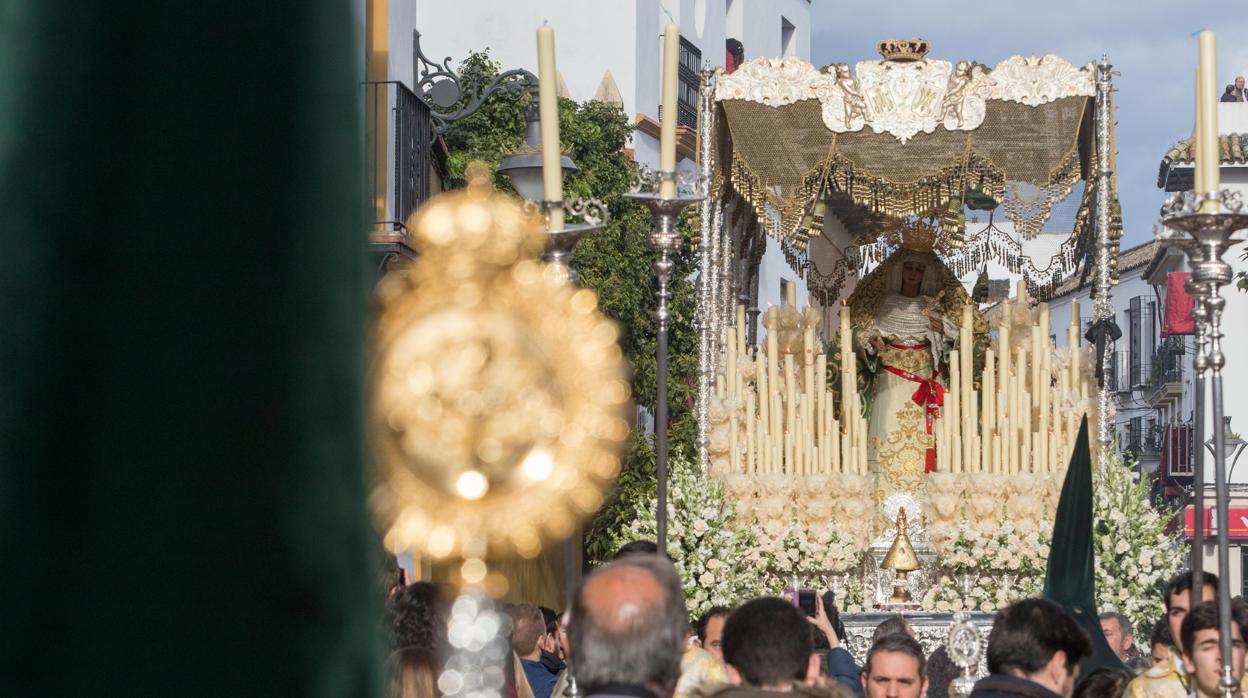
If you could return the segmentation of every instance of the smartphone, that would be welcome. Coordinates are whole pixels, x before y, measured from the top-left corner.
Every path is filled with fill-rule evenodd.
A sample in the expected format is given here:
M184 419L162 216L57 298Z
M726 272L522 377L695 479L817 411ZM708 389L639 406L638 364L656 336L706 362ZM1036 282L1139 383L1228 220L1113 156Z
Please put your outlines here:
M809 589L799 589L797 593L797 607L801 610L809 617L814 617L817 612L817 608L816 591Z

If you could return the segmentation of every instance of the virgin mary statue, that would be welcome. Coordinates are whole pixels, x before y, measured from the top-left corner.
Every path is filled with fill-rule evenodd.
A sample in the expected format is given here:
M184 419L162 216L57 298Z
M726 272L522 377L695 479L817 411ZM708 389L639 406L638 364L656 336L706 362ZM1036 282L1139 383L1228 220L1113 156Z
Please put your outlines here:
M944 391L948 384L948 357L956 342L961 311L969 296L961 284L933 252L902 248L864 278L848 301L860 365L868 422L868 460L878 475L877 484L886 491L902 490L918 494L923 473L935 470L933 424L944 402ZM972 305L977 344L986 337L987 327L976 306Z

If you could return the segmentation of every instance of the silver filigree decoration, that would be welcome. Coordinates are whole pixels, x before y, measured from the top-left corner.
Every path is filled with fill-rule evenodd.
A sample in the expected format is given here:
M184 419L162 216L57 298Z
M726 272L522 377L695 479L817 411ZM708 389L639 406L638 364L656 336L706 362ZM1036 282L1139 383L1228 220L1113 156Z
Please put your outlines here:
M683 196L704 197L709 187L709 178L700 175L696 172L691 170L678 170L665 176L661 171L654 169L647 165L639 164L634 170L630 185L630 192L635 193L657 193L663 180L667 178L674 178L676 182L677 196Z

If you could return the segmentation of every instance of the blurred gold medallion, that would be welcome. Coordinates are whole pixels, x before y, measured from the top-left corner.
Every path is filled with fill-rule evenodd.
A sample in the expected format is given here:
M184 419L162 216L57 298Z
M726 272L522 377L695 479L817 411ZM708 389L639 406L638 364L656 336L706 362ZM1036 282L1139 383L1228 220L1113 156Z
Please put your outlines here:
M526 216L517 202L476 181L467 190L437 196L413 216L411 226L421 255L412 267L385 278L379 290L381 302L371 372L372 410L369 435L378 466L370 503L389 549L420 551L435 557L536 556L543 540L562 539L599 506L619 468L618 449L630 430L624 414L630 390L614 324L598 311L595 293L569 285L538 262L545 240L538 221Z

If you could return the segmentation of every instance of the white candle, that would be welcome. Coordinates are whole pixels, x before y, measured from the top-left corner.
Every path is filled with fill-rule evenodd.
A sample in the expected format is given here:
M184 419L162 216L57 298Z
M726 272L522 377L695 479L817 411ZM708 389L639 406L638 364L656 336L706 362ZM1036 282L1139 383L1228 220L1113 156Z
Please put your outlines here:
M542 143L541 155L543 172L544 194L547 201L562 201L562 160L558 112L557 85L553 27L545 25L537 30L539 81L539 112ZM564 211L560 208L551 208L548 231L553 232L562 231L564 227Z
M1198 144L1205 138L1201 135L1203 128L1203 117L1204 101L1202 97L1202 90L1200 84L1200 73L1199 68L1196 72L1194 83L1195 87L1195 103L1194 140L1192 152L1197 158ZM1205 192L1205 187L1202 169L1198 166L1193 166L1194 182L1193 192Z
M1213 32L1206 30L1198 34L1199 54L1198 98L1202 106L1200 116L1201 120L1195 152L1195 168L1201 171L1204 190L1197 194L1216 193L1220 190L1220 153L1216 103L1219 98L1216 81L1216 40ZM1201 213L1216 213L1221 209L1218 201L1201 201Z
M662 107L660 135L660 173L676 173L676 125L678 106L677 92L678 88L679 28L675 23L669 23L664 30L661 100ZM660 185L660 197L673 197L677 194L675 180L663 179Z

